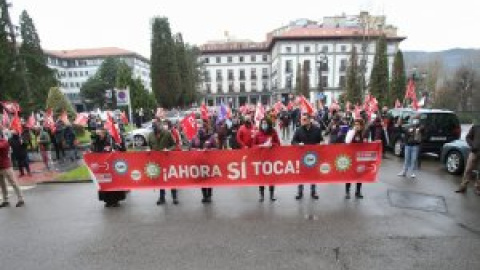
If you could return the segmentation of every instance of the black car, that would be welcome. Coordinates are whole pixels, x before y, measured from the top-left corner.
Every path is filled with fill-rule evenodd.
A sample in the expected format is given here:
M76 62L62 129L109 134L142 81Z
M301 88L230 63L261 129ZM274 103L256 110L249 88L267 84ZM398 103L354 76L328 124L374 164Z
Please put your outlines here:
M399 108L397 109L391 109L388 113L387 117L388 121L387 127L389 142L389 146L393 151L396 156L402 156L404 151L405 133L408 127L412 124L412 120L416 115L420 115L420 124L424 126L425 132L421 146L421 152L426 153L433 153L440 154L444 144L459 139L461 135L461 128L459 120L455 113L451 111L432 109L422 109L417 111L407 108Z

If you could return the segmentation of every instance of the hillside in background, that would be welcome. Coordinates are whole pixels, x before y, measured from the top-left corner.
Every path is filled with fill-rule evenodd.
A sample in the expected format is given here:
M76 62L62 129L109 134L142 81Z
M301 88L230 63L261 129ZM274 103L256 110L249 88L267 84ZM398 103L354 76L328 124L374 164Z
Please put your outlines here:
M472 65L475 69L480 70L480 49L466 49L456 48L443 51L434 52L412 51L404 51L404 58L407 70L409 70L416 66L417 67L424 66L433 61L438 60L442 63L444 68L446 72L451 72L453 71L462 65Z

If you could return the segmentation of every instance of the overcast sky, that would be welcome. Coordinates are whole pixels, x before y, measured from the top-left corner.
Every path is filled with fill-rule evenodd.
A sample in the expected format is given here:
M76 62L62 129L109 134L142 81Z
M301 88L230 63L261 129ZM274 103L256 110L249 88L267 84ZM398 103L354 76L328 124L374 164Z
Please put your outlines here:
M343 14L352 15L364 10L374 14L387 16L387 23L397 26L401 35L408 37L401 45L402 50L416 50L435 51L458 47L465 48L480 48L479 32L477 28L480 11L480 2L472 0L440 1L402 0L308 0L284 1L248 0L237 1L219 0L136 0L132 1L122 0L9 0L14 3L10 13L17 23L19 15L25 8L33 19L39 33L43 49L66 49L114 46L135 51L147 57L150 57L150 19L155 16L168 16L173 32L183 32L184 41L199 45L207 41L222 38L225 31L238 38L264 42L266 33L298 18L306 18L319 21L323 17Z

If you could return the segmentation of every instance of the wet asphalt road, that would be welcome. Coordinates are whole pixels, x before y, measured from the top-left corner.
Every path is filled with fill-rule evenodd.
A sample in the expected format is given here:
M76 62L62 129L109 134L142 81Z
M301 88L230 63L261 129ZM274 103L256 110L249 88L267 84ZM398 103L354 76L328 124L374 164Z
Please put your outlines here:
M396 158L390 158L383 163L378 183L364 185L364 200L344 200L344 185L320 185L318 202L305 197L300 203L293 199L297 188L290 186L278 187L278 202L258 203L257 188L215 188L212 205L201 205L200 190L180 190L180 206L171 205L170 197L167 205L160 207L154 205L158 195L152 191L132 192L120 208L107 209L97 200L94 184L40 185L26 192L27 207L20 209L0 209L0 269L106 269L370 269L480 269L480 198L470 190L465 196L453 193L460 178L446 175L435 159L424 161L417 180L400 179L396 176L401 164ZM421 207L431 203L432 197L441 207L426 211L404 207ZM393 196L399 192L408 195L403 201ZM422 198L422 194L440 196Z

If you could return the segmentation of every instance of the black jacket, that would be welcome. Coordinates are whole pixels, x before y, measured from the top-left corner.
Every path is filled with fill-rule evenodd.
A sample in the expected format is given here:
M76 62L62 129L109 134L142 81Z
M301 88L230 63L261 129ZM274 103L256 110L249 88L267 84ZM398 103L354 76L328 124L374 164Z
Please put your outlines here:
M312 124L308 130L304 125L298 128L297 128L292 139L291 143L292 145L302 143L307 145L318 144L322 142L323 138L321 130L319 127Z
M477 154L480 149L480 125L473 125L469 131L466 137L466 140L471 149L472 152Z

